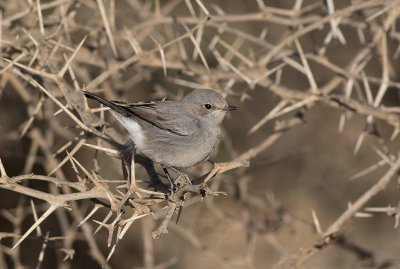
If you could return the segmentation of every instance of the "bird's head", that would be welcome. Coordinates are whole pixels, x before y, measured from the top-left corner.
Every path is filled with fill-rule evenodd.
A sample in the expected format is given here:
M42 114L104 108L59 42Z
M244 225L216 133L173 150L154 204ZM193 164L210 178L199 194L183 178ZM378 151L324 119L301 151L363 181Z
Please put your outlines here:
M228 104L221 94L215 91L206 89L199 89L193 91L182 99L182 101L185 105L190 107L192 112L201 117L198 118L206 121L211 124L220 124L224 118L227 111L233 110L237 110L237 107L229 105Z

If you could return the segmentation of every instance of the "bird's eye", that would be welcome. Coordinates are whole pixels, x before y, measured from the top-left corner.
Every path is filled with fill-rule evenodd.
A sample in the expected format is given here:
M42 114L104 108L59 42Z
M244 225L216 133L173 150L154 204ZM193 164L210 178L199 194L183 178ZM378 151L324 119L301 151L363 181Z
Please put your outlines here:
M204 104L203 107L208 110L210 110L212 107L212 105L210 104Z

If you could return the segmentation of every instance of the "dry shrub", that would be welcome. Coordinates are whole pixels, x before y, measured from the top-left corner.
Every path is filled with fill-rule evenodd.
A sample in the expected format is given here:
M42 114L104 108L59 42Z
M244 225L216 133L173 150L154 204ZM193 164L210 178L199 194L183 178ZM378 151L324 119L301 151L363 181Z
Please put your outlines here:
M351 267L398 268L396 229L399 221L398 192L393 181L399 170L400 160L397 155L399 126L398 74L400 1L264 1L139 0L53 1L16 0L0 2L0 186L1 192L0 239L0 268L132 268L300 268L307 267L324 268ZM206 163L185 172L191 175L193 185L183 183L172 189L161 170L139 154L132 154L132 145L123 130L102 107L85 99L82 90L97 92L109 99L133 100L180 99L189 89L212 87L241 108L225 121L223 144L212 165Z

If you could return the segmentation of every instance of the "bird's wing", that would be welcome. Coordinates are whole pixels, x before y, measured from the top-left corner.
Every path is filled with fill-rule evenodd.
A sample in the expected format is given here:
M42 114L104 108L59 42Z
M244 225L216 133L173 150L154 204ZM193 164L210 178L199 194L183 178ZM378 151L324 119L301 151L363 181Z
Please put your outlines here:
M187 115L180 113L179 109L175 103L166 101L154 102L149 102L127 103L119 101L109 101L93 93L84 91L86 97L96 100L106 106L126 117L137 117L159 128L181 136L187 136L193 131L187 123Z
M166 101L150 102L127 103L119 101L109 101L91 92L83 91L86 97L97 101L126 117L137 117L159 128L181 136L186 136L193 132L193 128L191 128L189 124L187 124L190 119L188 116L181 112L176 102Z
M186 114L181 112L180 108L178 104L174 102L162 101L158 102L138 103L127 104L123 104L123 107L127 108L133 115L158 127L159 128L181 136L187 136L193 132L193 130L188 123L190 120Z

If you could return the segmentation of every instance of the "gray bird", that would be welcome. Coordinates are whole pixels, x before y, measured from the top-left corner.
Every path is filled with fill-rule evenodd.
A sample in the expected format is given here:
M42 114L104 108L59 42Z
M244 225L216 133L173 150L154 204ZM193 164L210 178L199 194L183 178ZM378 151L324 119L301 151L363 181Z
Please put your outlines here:
M224 118L227 111L238 109L236 107L228 105L226 101L220 94L213 90L199 89L192 92L179 101L159 101L149 102L127 103L119 101L108 101L93 93L84 91L86 98L94 99L111 109L112 114L124 127L129 133L137 149L153 161L169 167L178 168L190 167L207 160L216 148L217 148L221 138L221 130L220 126Z

